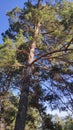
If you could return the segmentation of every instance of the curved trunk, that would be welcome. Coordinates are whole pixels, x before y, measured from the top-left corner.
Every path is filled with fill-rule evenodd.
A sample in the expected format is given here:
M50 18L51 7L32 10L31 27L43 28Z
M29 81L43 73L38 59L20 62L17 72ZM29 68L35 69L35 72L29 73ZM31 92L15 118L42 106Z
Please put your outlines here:
M34 58L34 54L36 46L36 40L39 30L40 25L38 22L37 25L35 25L34 35L33 40L31 47L29 56L28 60L28 64L29 64L26 71L26 75L23 80L22 83L22 89L20 97L19 105L18 112L15 125L15 129L13 130L24 130L25 126L26 117L27 113L28 98L29 92L30 80L32 73L33 69L31 65L32 61L33 63Z

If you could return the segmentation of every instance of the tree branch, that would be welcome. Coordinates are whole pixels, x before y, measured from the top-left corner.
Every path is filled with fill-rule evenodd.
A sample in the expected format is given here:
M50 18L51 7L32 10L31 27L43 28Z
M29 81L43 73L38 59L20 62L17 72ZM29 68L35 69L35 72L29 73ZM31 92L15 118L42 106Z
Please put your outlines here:
M48 56L48 55L52 55L52 54L61 52L68 51L72 51L73 49L65 49L67 48L64 49L60 50L62 49L52 51L48 53L42 55L33 61L30 65L34 64L36 62L42 58Z
M70 45L73 41L73 37L65 46L64 44L62 48L65 48L67 50Z
M52 91L54 90L50 88L44 83L42 83L44 86L52 92L54 93L52 94L56 94L59 100L61 101L61 102L66 108L68 110L72 113L73 113L72 111L66 104L60 97L59 95L58 97L58 94L54 91Z

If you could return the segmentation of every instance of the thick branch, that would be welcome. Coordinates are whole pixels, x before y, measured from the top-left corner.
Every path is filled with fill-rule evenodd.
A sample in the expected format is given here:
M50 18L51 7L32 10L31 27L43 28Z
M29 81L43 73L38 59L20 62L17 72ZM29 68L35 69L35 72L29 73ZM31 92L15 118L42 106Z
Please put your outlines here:
M33 61L30 65L34 64L36 62L42 58L48 56L48 55L52 55L52 54L61 52L68 51L72 51L73 49L65 49L67 48L64 49L60 50L62 49L52 51L48 53L42 55Z

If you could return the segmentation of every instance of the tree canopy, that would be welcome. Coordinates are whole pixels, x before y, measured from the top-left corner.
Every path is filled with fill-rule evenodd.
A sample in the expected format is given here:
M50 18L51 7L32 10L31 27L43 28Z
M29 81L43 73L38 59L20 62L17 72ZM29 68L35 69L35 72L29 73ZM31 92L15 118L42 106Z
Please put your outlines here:
M72 3L66 1L58 3L54 5L52 5L48 2L44 3L43 1L39 0L32 2L30 0L24 4L24 8L20 9L19 7L15 7L12 11L6 13L9 18L9 29L4 33L2 33L4 43L0 45L0 80L1 78L0 87L0 96L3 97L10 87L16 88L20 90L21 94L20 93L20 98L18 112L16 120L15 130L24 130L27 112L27 107L29 110L29 105L33 107L38 109L41 114L46 109L45 106L45 102L48 103L48 107L50 107L53 109L59 108L61 110L68 110L72 113L73 105L73 72L73 66L72 68L73 62L73 2L70 2Z

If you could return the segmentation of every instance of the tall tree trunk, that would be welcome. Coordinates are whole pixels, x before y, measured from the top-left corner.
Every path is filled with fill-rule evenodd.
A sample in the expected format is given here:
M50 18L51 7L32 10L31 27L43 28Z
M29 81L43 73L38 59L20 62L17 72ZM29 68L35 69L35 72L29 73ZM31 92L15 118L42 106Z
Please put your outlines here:
M31 46L30 53L28 59L28 66L26 72L26 76L24 76L24 78L22 82L22 89L20 97L19 105L18 112L17 116L14 130L24 130L25 128L25 124L27 112L28 99L29 93L30 80L32 73L33 69L31 65L32 61L33 63L34 58L34 54L36 46L36 40L39 30L40 25L38 22L35 26L34 34L33 41Z

